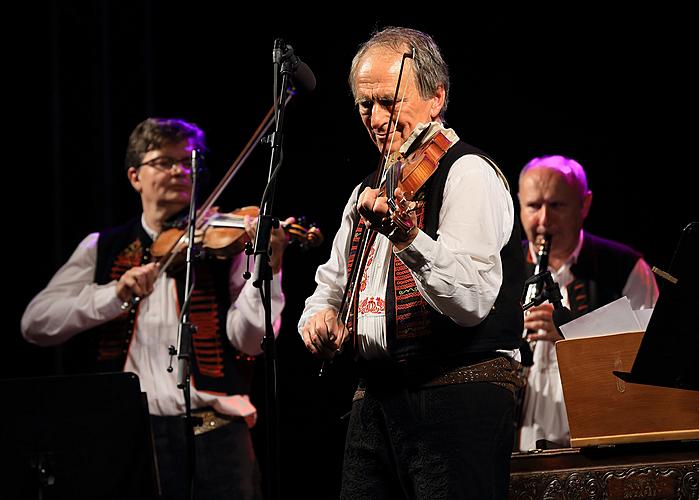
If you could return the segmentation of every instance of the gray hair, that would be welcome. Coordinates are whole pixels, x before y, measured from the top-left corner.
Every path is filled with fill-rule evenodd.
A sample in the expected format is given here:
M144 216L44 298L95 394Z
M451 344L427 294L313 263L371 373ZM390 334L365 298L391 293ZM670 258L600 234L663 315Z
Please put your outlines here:
M444 90L445 94L444 104L439 115L443 120L447 108L449 93L449 75L448 68L435 41L427 34L414 29L399 27L389 27L374 33L370 39L361 45L353 59L349 76L349 83L354 97L356 98L356 75L360 62L369 50L378 47L389 48L399 54L415 50L415 55L413 61L415 83L422 99L428 99L435 96L440 85Z

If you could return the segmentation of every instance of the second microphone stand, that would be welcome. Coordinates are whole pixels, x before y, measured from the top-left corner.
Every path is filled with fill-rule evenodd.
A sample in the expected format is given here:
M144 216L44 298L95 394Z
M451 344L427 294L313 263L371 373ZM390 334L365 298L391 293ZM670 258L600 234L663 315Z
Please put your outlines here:
M178 348L176 352L172 345L169 351L171 355L177 354L178 365L177 386L183 391L185 406L185 426L187 449L187 478L189 486L189 498L194 500L196 463L194 436L194 422L191 409L191 389L190 391L192 337L196 329L195 325L189 321L189 314L191 303L191 298L195 279L193 266L194 254L194 247L198 193L198 181L201 159L201 154L195 148L192 152L192 191L188 219L188 233L186 257L185 294L178 329Z
M283 122L287 99L278 89L286 89L293 74L293 66L290 59L283 56L285 48L280 40L276 40L274 50L274 85L275 127L267 142L271 147L270 167L267 185L262 196L253 253L255 258L253 285L260 290L265 316L265 333L262 343L265 362L266 449L267 453L267 470L265 482L265 499L274 500L279 499L278 434L278 408L276 351L271 306L271 282L273 275L269 260L269 251L272 229L279 226L279 221L271 215L279 169L282 163ZM281 75L281 85L278 85L278 75Z

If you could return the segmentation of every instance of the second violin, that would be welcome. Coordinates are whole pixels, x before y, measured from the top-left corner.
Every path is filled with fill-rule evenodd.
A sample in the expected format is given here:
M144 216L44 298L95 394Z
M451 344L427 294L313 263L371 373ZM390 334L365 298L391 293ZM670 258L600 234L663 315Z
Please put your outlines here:
M253 206L246 206L228 213L221 213L216 210L210 210L205 217L201 218L201 223L197 230L197 239L195 243L203 248L211 255L221 258L231 257L244 250L246 244L250 239L245 228L245 216L257 217L259 213L259 207ZM186 227L168 229L162 232L153 243L151 247L151 254L157 259L165 259L169 260L183 251L187 245ZM302 248L315 247L323 243L324 238L320 229L314 226L306 227L303 218L299 218L297 222L289 224L282 224L282 228L285 230L291 241L299 243Z

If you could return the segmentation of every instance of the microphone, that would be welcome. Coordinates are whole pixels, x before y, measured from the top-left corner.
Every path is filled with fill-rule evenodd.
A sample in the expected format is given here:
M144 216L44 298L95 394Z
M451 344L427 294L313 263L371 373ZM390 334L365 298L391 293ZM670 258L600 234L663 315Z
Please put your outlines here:
M292 79L298 86L307 91L311 91L315 89L316 83L316 79L312 71L308 65L300 60L297 56L292 56Z
M274 43L273 56L273 63L282 65L281 73L287 73L297 86L307 91L313 91L316 85L316 79L310 67L295 55L293 47L285 42L281 39L276 39Z

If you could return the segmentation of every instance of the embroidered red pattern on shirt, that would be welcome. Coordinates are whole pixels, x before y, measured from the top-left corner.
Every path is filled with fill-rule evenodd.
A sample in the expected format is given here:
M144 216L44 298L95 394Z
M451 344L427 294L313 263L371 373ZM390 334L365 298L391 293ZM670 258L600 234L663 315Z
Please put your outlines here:
M382 298L378 297L367 297L360 301L358 308L358 313L361 314L385 314L385 302Z
M350 247L350 252L348 256L347 267L348 278L350 277L355 269L355 258L358 254L360 245L365 229L363 218L360 217L358 224L355 229L355 232ZM354 292L354 287L357 280L352 280L348 285L347 295L352 298L348 308L348 313L346 318L345 325L350 333L356 339L354 335L355 314L359 314L356 310L358 303L357 297L359 294ZM372 247L376 236L376 232L370 232L367 236L366 244Z
M360 285L360 291L365 291L367 282L368 271L372 264L374 260L376 249L374 245L372 245L365 267Z

